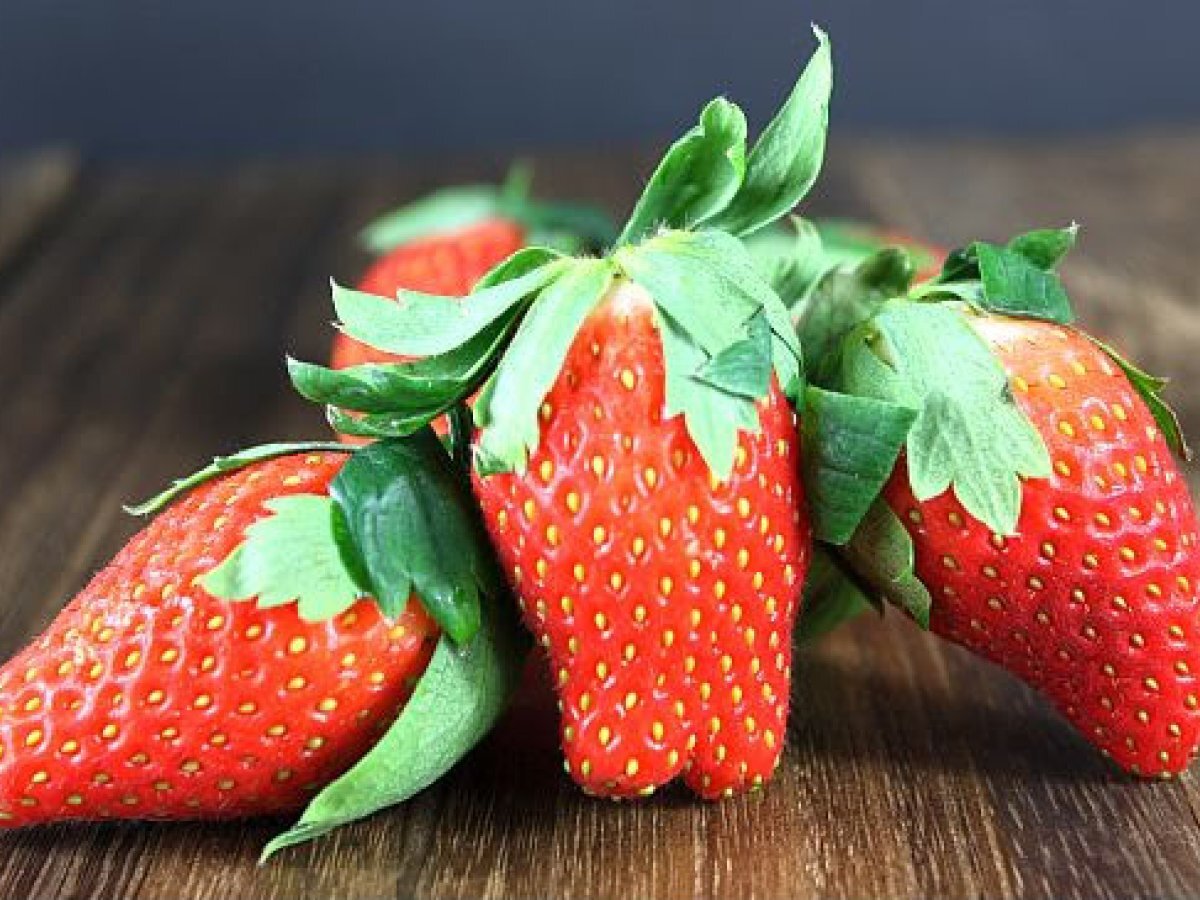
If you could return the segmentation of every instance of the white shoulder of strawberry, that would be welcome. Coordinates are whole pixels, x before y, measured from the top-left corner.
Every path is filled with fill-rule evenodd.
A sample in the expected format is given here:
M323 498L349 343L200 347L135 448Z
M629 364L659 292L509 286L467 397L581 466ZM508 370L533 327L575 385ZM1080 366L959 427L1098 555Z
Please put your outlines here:
M507 221L519 226L526 234L528 243L552 247L565 252L600 249L610 246L616 238L616 229L609 216L600 209L584 203L535 200L531 194L532 170L526 163L516 163L501 185L469 184L446 187L380 216L361 231L359 240L364 249L379 254L415 240L451 233L492 221Z
M757 427L756 402L769 394L772 370L788 396L798 397L804 383L800 347L783 302L761 274L740 239L769 225L792 209L810 189L823 162L832 72L828 40L818 31L819 48L777 115L748 151L745 117L737 106L721 98L705 106L698 124L667 150L611 251L602 258L569 258L548 247L523 250L492 271L469 296L460 300L401 291L396 302L333 287L340 329L362 343L418 361L335 370L293 361L292 381L303 396L328 406L335 427L360 436L381 437L409 433L482 388L474 413L481 431L476 462L481 473L523 470L538 441L537 412L558 374L579 327L616 286L629 281L642 287L652 302L668 371L668 415L681 414L707 465L722 479L730 473L738 431Z

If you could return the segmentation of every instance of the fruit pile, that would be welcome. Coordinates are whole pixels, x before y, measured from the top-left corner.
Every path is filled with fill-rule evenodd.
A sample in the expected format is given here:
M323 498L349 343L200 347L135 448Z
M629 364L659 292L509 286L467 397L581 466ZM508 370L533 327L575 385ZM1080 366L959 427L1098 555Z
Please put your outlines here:
M339 440L267 445L222 458L130 512L154 517L33 643L0 670L0 825L16 827L67 819L232 817L304 809L298 824L269 845L268 854L410 797L446 773L502 715L530 654L556 685L565 770L585 792L618 799L646 795L677 778L709 800L763 787L779 764L788 724L793 646L885 602L1038 688L1099 750L1132 774L1159 777L1184 771L1200 746L1199 557L1195 511L1174 460L1189 453L1157 380L1078 328L1057 268L1076 240L1076 228L1031 231L1003 244L975 241L947 253L846 223L784 220L811 189L822 166L832 75L830 44L818 31L818 49L774 118L750 148L742 110L718 98L665 154L620 230L590 207L533 201L521 170L502 187L453 187L387 216L362 234L377 257L356 290L333 286L338 328L330 365L287 361L294 388L323 408Z

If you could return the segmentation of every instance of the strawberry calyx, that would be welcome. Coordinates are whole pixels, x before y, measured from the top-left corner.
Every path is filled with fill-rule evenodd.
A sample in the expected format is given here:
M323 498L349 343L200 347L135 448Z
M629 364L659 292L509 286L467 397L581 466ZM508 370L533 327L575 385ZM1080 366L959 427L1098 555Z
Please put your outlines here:
M772 371L789 397L799 397L804 379L800 346L784 303L760 273L739 238L766 227L795 206L813 184L823 160L831 80L830 44L818 29L818 49L775 118L748 152L744 113L728 100L716 99L704 108L698 124L670 147L655 171L612 250L602 258L568 257L547 246L522 250L491 271L466 298L457 299L400 291L396 302L334 286L333 299L341 330L360 342L417 361L334 370L295 361L289 363L293 382L300 394L327 407L331 424L347 433L376 438L408 434L480 389L473 409L479 434L474 463L481 474L523 470L539 439L538 412L582 323L620 284L636 283L653 303L667 367L667 416L681 415L709 469L723 480L731 473L738 433L759 428L758 401L769 393Z
M916 621L927 625L931 599L912 571L912 540L879 497L895 465L904 465L914 496L921 502L951 490L969 514L1000 536L1015 534L1026 481L1050 477L1050 461L1043 438L1015 402L1003 366L971 326L973 316L999 316L1049 322L1073 328L1074 312L1056 269L1076 241L1078 228L1032 230L1002 245L978 241L950 253L938 275L912 286L912 265L893 250L884 249L856 263L838 263L806 283L791 309L806 357L810 383L803 399L807 481L814 534L849 564L858 577L851 585L835 571L812 588L813 602L805 606L826 622L865 609L862 584L908 610ZM1188 451L1174 415L1160 396L1166 382L1143 372L1106 345L1089 337L1118 364L1147 404L1171 446L1187 459ZM800 249L801 267L814 272L812 246Z
M383 215L364 228L359 235L360 245L374 253L382 253L414 240L453 232L496 219L514 222L527 232L529 243L556 248L564 252L576 252L610 246L616 238L616 230L608 215L596 207L580 203L536 201L531 196L532 168L526 164L517 162L501 185L475 184L446 187Z

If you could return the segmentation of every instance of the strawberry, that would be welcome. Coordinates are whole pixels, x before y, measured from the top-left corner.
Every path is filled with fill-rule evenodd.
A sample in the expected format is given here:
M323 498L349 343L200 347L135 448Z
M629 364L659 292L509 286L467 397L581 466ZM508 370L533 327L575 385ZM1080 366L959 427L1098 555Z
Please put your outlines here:
M800 580L806 568L809 535L796 463L798 448L794 414L777 384L760 404L760 430L741 435L731 477L716 484L680 418L662 418L666 374L650 297L632 282L622 282L603 298L575 336L560 375L541 406L538 451L529 458L528 474L476 475L476 488L504 565L521 597L524 620L548 650L562 705L562 738L568 771L593 793L624 797L648 791L683 773L687 784L708 798L762 783L775 769L787 724L792 626Z
M216 599L194 582L233 550L248 526L266 514L265 500L324 492L344 461L344 454L316 453L269 460L207 484L178 501L137 535L87 585L34 643L0 668L0 821L9 827L67 818L145 818L228 817L291 810L364 754L399 710L432 653L437 627L417 604L394 620L387 620L373 601L362 600L333 620L317 623L301 621L294 605L270 609Z
M1090 740L1128 770L1145 773L1176 773L1186 768L1200 743L1200 700L1193 673L1200 670L1200 644L1193 633L1199 602L1200 560L1192 502L1161 431L1122 370L1096 344L1072 329L1048 323L985 316L972 324L1005 368L1018 406L1037 428L1054 462L1049 476L1025 483L1016 535L996 536L974 519L951 493L918 502L902 469L891 478L883 496L913 536L916 574L936 598L929 622L933 631L1004 666L1047 695Z
M821 165L830 81L829 45L820 34L820 47L781 111L748 154L744 114L728 100L714 100L660 163L611 252L602 258L570 258L546 248L526 248L496 268L462 301L401 292L399 303L335 287L334 302L343 331L381 350L418 358L413 362L336 371L292 361L292 381L304 396L332 407L334 424L361 436L403 435L480 390L474 409L473 480L487 526L529 627L545 649L559 695L566 770L588 792L617 798L646 794L679 775L704 797L722 797L764 783L780 759L790 696L790 636L809 556L809 528L798 471L799 437L793 409L804 382L799 347L786 309L738 238L778 220L808 191Z
M475 641L469 589L449 609L417 568L397 585L379 563L380 550L358 528L361 507L412 541L412 508L426 508L417 526L475 556L463 533L430 523L429 503L453 508L453 494L439 489L423 499L417 483L450 466L432 433L415 441L447 462L426 464L411 454L388 470L395 483L410 484L407 510L394 502L382 510L369 475L399 458L395 447L379 446L350 457L325 445L276 445L224 460L153 501L147 509L170 505L122 549L61 612L44 633L0 670L0 826L16 827L65 819L227 818L295 810L365 756L389 728L409 729L401 713L434 656L441 628ZM365 595L363 581L378 586L386 602ZM336 537L335 509L346 525L342 538ZM381 549L394 560L405 555L391 544ZM344 541L353 541L355 563L348 563Z
M823 398L827 434L837 433L852 418L830 410L834 405L901 403L910 409L881 429L878 408L872 429L899 459L891 474L876 461L867 480L883 484L879 502L852 536L845 527L831 537L866 580L901 602L935 633L970 649L1016 675L1046 696L1096 747L1132 773L1166 776L1184 770L1200 746L1200 693L1193 674L1200 670L1200 644L1192 634L1200 605L1200 553L1195 512L1171 449L1186 451L1173 417L1157 395L1162 385L1071 325L1072 313L1053 268L1075 239L1074 229L1027 234L1004 248L980 243L951 255L941 276L913 291L913 298L883 302L844 339L840 352L841 387L852 400Z

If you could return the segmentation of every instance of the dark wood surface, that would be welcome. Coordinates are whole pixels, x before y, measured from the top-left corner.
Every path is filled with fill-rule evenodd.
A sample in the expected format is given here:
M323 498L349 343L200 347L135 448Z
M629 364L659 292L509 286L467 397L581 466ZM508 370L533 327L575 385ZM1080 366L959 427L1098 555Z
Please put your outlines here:
M709 806L672 790L643 803L613 804L582 797L561 773L549 708L537 700L524 700L475 754L441 783L406 805L256 868L257 850L285 823L275 820L218 825L65 827L0 835L0 897L175 897L642 896L1152 896L1200 894L1200 794L1194 773L1172 782L1137 783L1112 772L1037 698L1003 674L889 616L863 620L800 655L795 678L793 726L779 779L764 793ZM136 527L119 508L219 452L264 439L321 435L321 418L288 392L280 361L285 350L320 358L328 340L327 276L353 279L363 262L350 240L355 227L380 210L444 181L499 176L501 166L445 162L243 166L216 171L86 171L77 187L17 210L12 179L0 194L0 225L23 237L0 257L0 383L6 387L0 438L0 596L0 655L8 656L33 634ZM849 142L837 146L809 212L871 218L944 242L1079 219L1086 230L1067 274L1085 321L1178 382L1173 397L1193 433L1200 431L1200 135L1183 134L1058 144ZM647 156L617 152L542 160L539 186L623 208L645 175Z

